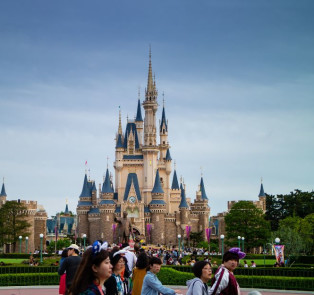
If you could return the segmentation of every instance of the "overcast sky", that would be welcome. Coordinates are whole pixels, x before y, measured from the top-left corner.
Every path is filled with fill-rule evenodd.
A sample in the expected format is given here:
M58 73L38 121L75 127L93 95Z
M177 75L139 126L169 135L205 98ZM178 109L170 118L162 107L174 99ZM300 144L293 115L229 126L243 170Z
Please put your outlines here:
M149 43L152 48L152 63L159 95L158 100L161 106L164 93L172 157L176 162L178 176L183 176L187 187L187 197L194 199L201 175L201 166L212 215L227 210L227 200L257 200L262 176L265 192L271 194L285 194L296 189L311 191L314 187L314 1L263 0L137 1L80 1L5 0L0 2L0 176L4 177L8 200L18 199L37 200L52 215L65 208L65 200L69 199L69 209L75 212L83 181L87 160L90 176L98 184L102 182L109 156L109 170L113 172L115 137L118 125L118 109L121 105L124 128L127 119L135 117L139 86L143 101L147 78ZM161 117L161 107L157 113L158 122Z

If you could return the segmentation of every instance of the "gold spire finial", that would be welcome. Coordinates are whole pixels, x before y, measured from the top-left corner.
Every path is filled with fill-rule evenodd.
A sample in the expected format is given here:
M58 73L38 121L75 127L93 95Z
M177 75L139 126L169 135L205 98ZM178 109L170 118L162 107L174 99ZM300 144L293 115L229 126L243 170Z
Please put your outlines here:
M162 94L163 98L163 108L165 105L165 101L164 94L164 90Z
M118 134L122 135L122 131L121 116L121 109L119 105L119 123L118 130Z
M88 176L90 182L90 169L88 169L88 173L89 175Z
M138 100L140 100L140 86L138 86Z
M109 157L107 155L107 170L108 168Z
M203 177L203 170L202 166L200 167L201 173L201 177Z
M263 183L263 177L261 177L261 183Z
M174 160L174 168L176 171L176 160Z
M66 197L66 205L68 205L68 199Z

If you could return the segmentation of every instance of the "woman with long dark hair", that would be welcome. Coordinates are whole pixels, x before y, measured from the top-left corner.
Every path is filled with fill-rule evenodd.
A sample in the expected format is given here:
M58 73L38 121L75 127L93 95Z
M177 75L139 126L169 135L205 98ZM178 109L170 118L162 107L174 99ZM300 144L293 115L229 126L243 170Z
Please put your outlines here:
M110 262L109 256L109 252L106 250L106 246L102 246L100 241L94 242L92 247L90 247L84 252L82 260L74 278L71 286L70 293L72 295L105 295L106 293L103 289L104 282L111 276L112 272L112 266Z

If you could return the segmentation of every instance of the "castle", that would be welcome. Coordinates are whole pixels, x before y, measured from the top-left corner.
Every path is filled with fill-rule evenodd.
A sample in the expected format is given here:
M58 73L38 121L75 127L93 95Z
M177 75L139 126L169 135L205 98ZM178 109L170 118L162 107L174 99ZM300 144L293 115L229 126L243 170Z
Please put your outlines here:
M35 249L40 250L40 234L43 234L43 245L45 245L46 239L46 226L47 214L43 207L37 204L37 201L31 200L21 200L19 199L15 202L22 203L26 209L24 212L25 216L22 218L30 224L30 227L27 234L22 234L21 249L21 253L29 252L33 253ZM7 201L7 196L5 188L5 184L3 182L2 188L0 194L0 209ZM10 253L14 251L14 240L10 243L6 243L4 246L4 253ZM16 251L18 249L16 246Z
M135 120L127 120L125 132L122 131L121 114L119 110L119 121L116 139L114 168L115 172L115 185L111 180L108 168L102 186L100 184L98 195L95 182L87 178L85 173L83 187L77 207L78 233L81 238L85 233L90 242L99 239L105 240L110 243L117 242L117 232L115 218L122 217L123 212L127 212L132 221L135 234L146 239L148 243L168 245L177 243L177 237L180 233L182 238L187 238L186 228L190 225L190 231L195 232L203 231L205 240L205 230L209 225L210 210L202 176L193 204L185 196L185 183L179 185L176 170L172 171L172 161L168 139L168 122L166 118L165 107L163 106L160 126L156 126L156 113L158 109L156 81L152 74L151 52L149 60L147 87L145 91L145 99L142 104L138 98L137 111ZM142 105L145 113L144 121L142 117ZM157 129L159 129L159 144L157 140Z

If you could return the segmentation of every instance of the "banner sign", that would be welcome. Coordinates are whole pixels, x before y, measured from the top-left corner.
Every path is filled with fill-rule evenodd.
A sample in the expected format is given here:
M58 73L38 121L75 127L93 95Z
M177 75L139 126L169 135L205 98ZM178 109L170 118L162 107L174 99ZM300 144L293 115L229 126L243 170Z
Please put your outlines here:
M208 243L210 242L210 238L212 230L212 228L206 228L206 236Z
M191 230L191 226L186 226L186 235L189 240Z
M147 233L149 237L151 232L152 226L151 224L147 224L146 227L147 229Z
M280 264L284 263L284 245L273 245L274 253L275 251L276 261Z

